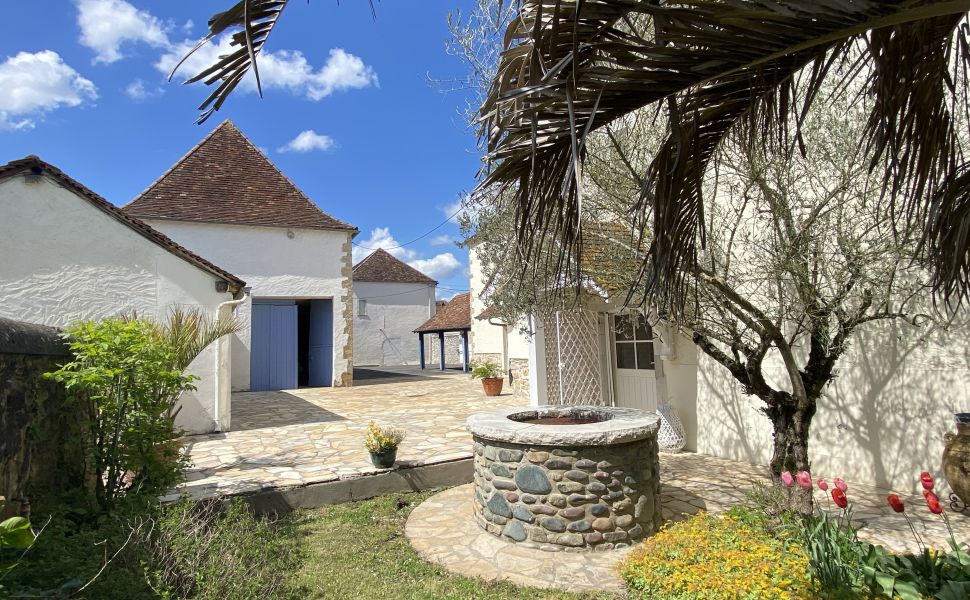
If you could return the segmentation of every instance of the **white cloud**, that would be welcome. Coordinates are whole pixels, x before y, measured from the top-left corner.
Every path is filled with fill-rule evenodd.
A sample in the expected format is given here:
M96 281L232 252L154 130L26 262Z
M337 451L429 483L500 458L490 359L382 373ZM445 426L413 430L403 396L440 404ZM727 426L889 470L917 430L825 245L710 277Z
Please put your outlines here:
M325 151L333 147L335 142L330 136L319 134L312 130L305 130L299 134L284 146L278 149L279 152L287 152L304 153L316 150Z
M285 50L274 52L264 51L259 54L257 61L261 84L264 89L284 89L312 100L317 101L336 92L378 85L378 78L373 68L365 65L362 59L339 48L330 50L327 62L318 70L313 67L302 52ZM197 51L179 68L178 76L184 81L217 61L219 57L233 52L238 48L230 46L231 36L225 35ZM189 50L194 46L194 42L188 40L174 46L164 53L156 63L156 68L167 76ZM255 92L257 88L254 76L251 71L243 80L237 89L243 92Z
M46 50L34 53L21 52L0 64L0 129L18 129L32 127L36 120L47 112L62 106L74 107L97 98L96 86L64 62L56 52Z
M417 253L409 248L405 247L401 249L400 244L390 233L389 228L385 227L379 227L372 230L368 239L355 242L352 259L355 264L370 254L376 249L381 248L386 250L393 256L406 262L417 258Z
M373 252L376 248L382 248L392 255L432 278L441 281L445 280L461 272L464 267L451 252L442 253L430 258L419 258L418 252L406 247L397 247L401 245L391 234L388 227L379 227L372 230L369 238L356 242L353 251L353 260L355 264Z
M93 62L110 64L124 58L121 49L123 45L133 43L144 43L154 47L170 47L165 25L161 20L123 0L77 0L78 9L77 22L81 30L80 43L94 51L96 55Z
M446 252L435 256L429 259L419 259L407 262L410 266L420 271L430 277L439 281L446 280L462 270L462 265L451 252Z
M164 89L160 86L148 84L143 80L139 78L129 83L124 90L125 94L133 100L140 101L159 96L164 93Z
M433 246L447 245L453 243L455 240L453 236L449 234L443 234L434 237L430 240L430 244Z

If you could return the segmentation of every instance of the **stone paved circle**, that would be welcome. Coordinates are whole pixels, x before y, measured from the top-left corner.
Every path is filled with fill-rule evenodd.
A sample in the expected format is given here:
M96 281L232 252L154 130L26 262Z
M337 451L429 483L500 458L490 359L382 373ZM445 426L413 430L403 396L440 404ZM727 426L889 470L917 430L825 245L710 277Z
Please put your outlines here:
M615 571L616 566L628 553L629 549L590 553L548 552L503 540L483 531L475 521L472 512L473 485L468 484L446 490L429 498L411 512L404 531L412 545L422 558L442 566L453 573L492 581L505 580L518 585L549 589L555 588L578 592L599 591L623 593L626 589Z

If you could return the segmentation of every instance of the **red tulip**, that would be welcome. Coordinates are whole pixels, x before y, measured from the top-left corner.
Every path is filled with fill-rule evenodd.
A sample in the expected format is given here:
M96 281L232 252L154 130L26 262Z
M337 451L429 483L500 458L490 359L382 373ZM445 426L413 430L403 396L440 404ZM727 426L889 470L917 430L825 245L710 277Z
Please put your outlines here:
M828 491L829 487L828 483L823 479L819 479L817 483L818 487L823 491Z
M783 471L780 476L782 481L786 486L791 487L794 482L792 475L789 471Z
M811 489L813 485L810 473L806 471L800 471L796 474L796 478L800 486L805 489Z
M837 488L832 490L831 495L834 502L839 508L847 508L848 502L845 492L841 488Z
M848 487L845 481L841 478L836 478L834 481L837 488L843 492L847 492L847 487Z
M895 512L900 513L904 512L904 505L899 496L895 494L889 494L887 497L888 504Z
M941 514L943 510L938 498L935 493L929 492L925 496L926 498L927 506L932 513L937 514Z
M920 475L920 479L922 486L926 490L932 490L934 487L934 480L931 474L927 471L923 471Z

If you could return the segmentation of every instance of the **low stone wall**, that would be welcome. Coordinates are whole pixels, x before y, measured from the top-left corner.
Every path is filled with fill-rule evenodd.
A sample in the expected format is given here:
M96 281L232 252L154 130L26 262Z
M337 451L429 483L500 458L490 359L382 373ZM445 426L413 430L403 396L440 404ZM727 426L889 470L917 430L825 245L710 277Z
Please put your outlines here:
M538 443L518 443L496 439L490 423L472 425L473 416L468 423L473 434L475 459L474 498L475 519L486 531L516 543L551 551L607 550L626 547L656 532L662 521L659 494L659 458L655 425L643 427L634 435L599 434L600 443L587 445L549 445ZM556 436L541 429L592 428L584 425L553 426L535 425L530 428L550 437ZM502 426L496 417L492 422Z
M70 353L56 329L0 318L0 494L8 499L7 515L16 510L20 500L26 498L33 504L55 499L61 492L85 485L85 454L81 441L84 422L81 405L69 402L63 386L42 377L45 372L56 370L60 364L70 360Z

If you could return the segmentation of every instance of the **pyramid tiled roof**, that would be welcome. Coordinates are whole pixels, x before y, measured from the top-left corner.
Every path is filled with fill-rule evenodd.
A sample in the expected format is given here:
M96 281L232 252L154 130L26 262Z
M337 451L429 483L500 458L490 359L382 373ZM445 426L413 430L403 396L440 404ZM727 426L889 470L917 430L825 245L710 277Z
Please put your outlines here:
M134 217L218 223L357 231L355 227L323 212L278 169L230 120L223 122L148 188L122 209Z
M378 249L363 259L353 267L353 281L370 282L386 282L435 284L438 282L398 259L383 249Z

